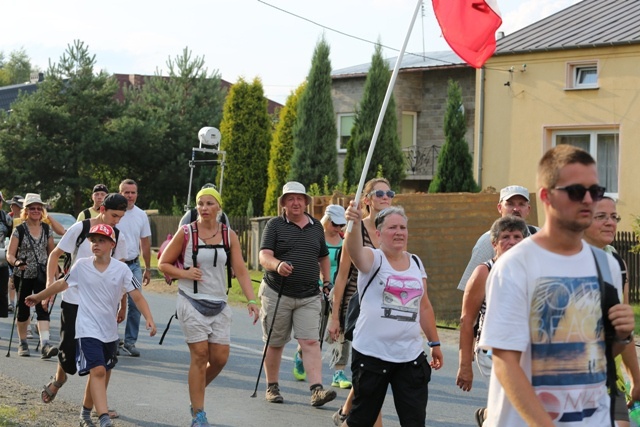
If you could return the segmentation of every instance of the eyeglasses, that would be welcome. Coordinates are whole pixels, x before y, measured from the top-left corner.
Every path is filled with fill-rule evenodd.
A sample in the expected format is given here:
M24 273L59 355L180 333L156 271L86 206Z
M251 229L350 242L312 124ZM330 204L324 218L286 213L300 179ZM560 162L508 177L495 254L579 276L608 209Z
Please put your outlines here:
M598 214L593 217L594 220L600 222L604 222L608 219L611 219L613 222L618 223L621 221L621 217L617 214L613 214L609 215L605 213L600 213L602 214Z
M374 195L379 198L383 198L385 194L388 198L394 198L395 194L395 192L391 190L386 191L386 192L382 190L374 190L369 193L369 196L373 196Z
M43 208L38 206L31 206L27 208L29 209L27 210L32 211L43 211Z
M606 190L603 186L593 185L588 188L580 184L575 184L570 186L560 187L555 187L554 190L561 190L566 192L570 200L577 202L583 201L585 196L588 191L590 196L593 201L598 201L602 200Z
M335 222L331 221L331 225L334 227L338 227L340 228L344 225L333 223Z

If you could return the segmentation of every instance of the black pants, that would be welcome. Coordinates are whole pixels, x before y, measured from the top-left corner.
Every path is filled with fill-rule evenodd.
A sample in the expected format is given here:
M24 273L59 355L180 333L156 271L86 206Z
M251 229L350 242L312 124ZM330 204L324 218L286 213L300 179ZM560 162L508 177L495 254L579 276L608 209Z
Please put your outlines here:
M17 312L17 322L24 322L30 319L30 308L24 303L27 296L37 293L45 289L45 283L38 282L37 278L21 278L19 271L14 274L14 283L17 290L19 289L18 303L16 308ZM47 310L39 302L35 307L38 321L50 321L50 316Z
M61 315L60 338L58 358L60 364L65 372L66 373L72 375L77 372L76 359L76 350L75 327L78 309L78 305L68 303L62 300L61 305Z
M9 269L7 265L6 267L0 267L0 318L8 318L8 305L9 303L8 292Z

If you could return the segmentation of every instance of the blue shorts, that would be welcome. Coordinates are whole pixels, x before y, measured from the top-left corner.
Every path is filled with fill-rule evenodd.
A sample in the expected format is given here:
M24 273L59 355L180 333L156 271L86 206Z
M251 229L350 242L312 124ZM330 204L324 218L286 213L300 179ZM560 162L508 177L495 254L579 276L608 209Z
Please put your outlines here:
M89 374L91 369L102 366L108 371L112 369L117 363L118 340L108 343L104 343L97 338L76 338L76 364L79 376L83 376Z

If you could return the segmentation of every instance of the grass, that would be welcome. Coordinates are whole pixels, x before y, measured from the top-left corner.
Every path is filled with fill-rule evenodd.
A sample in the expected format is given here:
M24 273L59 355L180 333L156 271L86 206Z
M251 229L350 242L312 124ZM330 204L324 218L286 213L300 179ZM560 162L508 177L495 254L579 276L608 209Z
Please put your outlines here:
M18 408L4 405L0 405L0 426L19 426L13 420L17 419L18 413Z
M640 304L632 304L633 312L634 310L635 325L634 334L636 337L640 336Z

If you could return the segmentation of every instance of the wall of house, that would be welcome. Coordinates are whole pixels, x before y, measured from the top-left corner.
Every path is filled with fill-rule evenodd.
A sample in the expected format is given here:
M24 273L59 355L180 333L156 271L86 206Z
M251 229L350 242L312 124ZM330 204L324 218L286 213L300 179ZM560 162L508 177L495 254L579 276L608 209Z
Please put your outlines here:
M640 45L623 46L513 55L494 56L485 64L485 106L483 162L481 170L482 185L498 188L511 184L523 185L532 190L536 188L536 168L541 155L552 146L548 128L581 125L593 127L619 125L619 197L618 210L624 220L619 225L620 230L630 231L634 216L640 214L640 191L634 171L640 156L640 144L635 143L640 131L640 69L638 65ZM599 89L579 90L565 90L567 61L598 60ZM479 99L480 77L478 72L476 93ZM545 218L540 205L538 212L540 218ZM476 171L479 157L475 155ZM527 71L521 71L525 63Z

